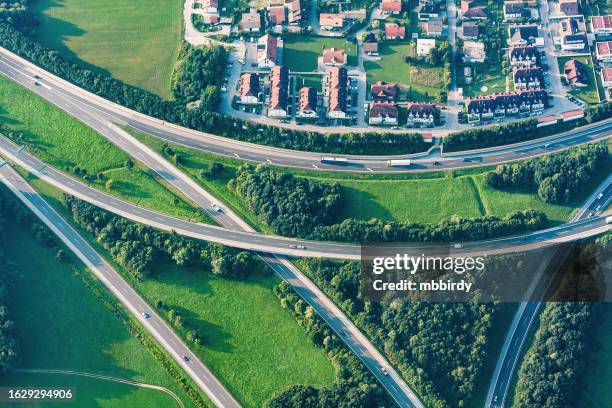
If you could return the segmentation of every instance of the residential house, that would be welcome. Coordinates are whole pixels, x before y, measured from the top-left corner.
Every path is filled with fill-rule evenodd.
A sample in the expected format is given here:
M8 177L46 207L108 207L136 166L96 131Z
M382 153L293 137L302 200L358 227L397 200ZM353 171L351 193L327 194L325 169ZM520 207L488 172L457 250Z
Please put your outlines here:
M379 101L394 101L398 95L399 89L397 84L393 83L389 83L381 81L378 81L370 85L370 93L372 100Z
M543 39L540 35L539 30L537 25L512 25L508 27L509 34L508 43L509 46L542 45L543 45Z
M241 77L240 81L240 85L239 92L240 103L245 104L258 104L259 100L258 98L260 90L260 84L258 75L254 73L244 73Z
M305 3L306 4L305 0L291 0L286 3L287 9L287 20L290 25L301 25L304 21L307 16Z
M343 27L344 23L344 19L342 14L321 13L320 16L319 22L321 30L330 31L341 31Z
M257 64L258 68L271 68L275 66L280 62L278 60L279 56L279 48L282 48L283 42L281 38L268 34L267 34L258 39L257 50Z
M205 13L208 14L218 14L218 0L202 0L200 9Z
M514 90L527 90L544 89L544 76L541 68L537 67L538 68L513 68L513 77Z
M287 21L286 14L286 10L285 6L281 5L274 6L268 6L268 19L272 25L281 25Z
M417 11L418 19L421 21L428 21L434 19L439 19L441 15L440 12L440 4L438 3L426 2L422 2L418 7Z
M513 21L526 19L530 18L531 14L528 8L524 5L522 1L505 1L503 6L504 18L504 22Z
M421 57L429 55L432 49L436 48L436 40L434 39L430 39L418 38L416 44L416 55Z
M261 28L261 19L260 14L256 11L251 11L247 13L242 13L242 17L238 27L241 32L259 32Z
M485 62L486 56L485 44L481 42L471 41L465 41L463 46L464 62L468 62L475 63L473 62L483 63Z
M385 38L391 40L399 39L403 40L404 39L406 34L406 30L404 26L399 26L398 24L394 23L386 23L385 26Z
M363 50L366 55L371 56L379 56L379 47L378 43L374 41L374 42L367 41L363 43Z
M602 42L596 42L595 53L597 60L603 64L608 65L612 64L612 41L606 41Z
M380 5L380 9L382 13L396 15L401 13L402 9L402 0L382 0Z
M461 15L465 19L487 20L487 7L482 6L479 6L475 7L471 7Z
M561 47L563 51L583 51L587 45L586 27L582 18L567 18L560 21L559 28Z
M480 33L479 24L476 22L467 21L462 24L462 31L463 39L466 40L473 40L478 39Z
M585 87L589 85L589 78L586 69L585 65L579 61L575 59L569 59L564 65L563 73L567 83L573 87Z
M603 68L601 71L601 77L603 86L607 88L611 88L612 86L612 68Z
M431 20L433 21L421 22L420 25L422 30L427 36L437 38L443 36L443 29L444 27L441 21L437 20Z
M270 95L268 109L268 116L274 118L286 118L288 114L288 96L289 72L287 68L277 65L270 70Z
M317 111L317 105L318 97L316 89L311 87L302 87L299 92L299 109L296 116L303 118L315 118L318 116Z
M397 105L393 102L382 101L384 102L371 102L370 107L368 121L370 125L398 125L399 111Z
M592 16L590 21L592 31L597 39L604 39L609 38L612 34L612 15L607 15L605 16Z
M540 65L540 53L537 47L533 46L521 46L517 47L512 47L508 49L510 65L513 67L532 67Z
M496 94L467 99L466 104L467 115L469 123L477 123L491 120L495 118L502 118L519 114L530 115L542 113L547 103L547 93L543 90L527 90Z
M333 67L328 70L327 82L328 106L327 117L331 119L344 119L348 118L347 109L347 95L348 73L345 67Z
M579 0L559 0L559 9L561 13L567 16L577 16L582 14L580 7Z
M407 127L416 127L420 128L425 127L434 127L436 114L437 114L437 109L435 105L426 103L410 103L407 108Z
M323 52L319 65L332 66L344 66L347 61L347 55L343 49L335 48L326 48Z
M361 20L365 21L367 17L367 12L365 8L360 8L362 9L346 10L341 12L342 17L343 15L344 20Z

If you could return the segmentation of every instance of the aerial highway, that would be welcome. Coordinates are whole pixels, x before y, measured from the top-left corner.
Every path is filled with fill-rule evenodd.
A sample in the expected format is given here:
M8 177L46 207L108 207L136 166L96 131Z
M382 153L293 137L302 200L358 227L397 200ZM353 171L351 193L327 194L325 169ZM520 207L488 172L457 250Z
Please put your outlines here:
M100 132L104 130L90 119L92 115L102 118L106 124L111 123L132 128L164 140L214 154L273 165L308 169L356 172L411 172L454 169L495 164L542 155L592 141L605 139L612 135L612 119L589 125L556 135L512 145L457 153L442 153L435 148L428 152L401 156L380 156L334 155L283 149L243 142L174 125L123 107L84 90L48 72L0 47L0 73L21 84ZM387 160L410 157L411 164L406 166L388 167ZM339 156L347 161L335 163L321 163L322 156Z
M212 373L190 350L165 322L138 294L104 258L96 252L78 232L66 221L12 168L8 165L1 165L0 170L0 180L57 235L60 240L77 256L120 301L139 322L160 344L167 352L218 407L229 408L236 408L241 406Z
M44 163L31 155L24 149L16 145L4 136L0 136L0 155L26 169L38 177L69 194L123 217L164 230L172 230L182 235L253 251L300 257L323 257L339 259L361 259L361 246L357 244L311 241L245 231L238 231L212 225L191 222L144 208L115 197L94 188ZM477 256L483 254L493 255L497 254L521 252L563 242L567 242L599 234L612 228L602 216L595 215L586 219L523 235L506 237L480 241L467 242L451 249L449 256ZM385 248L396 248L406 254L421 255L424 251L448 249L449 244L427 245L415 243L393 243L384 245ZM606 197L612 194L612 187L605 190Z
M536 300L538 296L535 291L543 289L540 283L543 271L551 260L554 253L550 252L544 255L546 259L542 259L541 270L536 273L529 291L525 295L525 300L520 303L499 355L495 369L490 383L485 406L487 408L497 408L505 406L510 397L509 393L513 377L516 373L521 357L521 352L535 320L539 312L544 307L544 303ZM610 175L585 202L583 206L572 218L573 222L589 218L589 214L593 214L607 206L612 200L612 175Z

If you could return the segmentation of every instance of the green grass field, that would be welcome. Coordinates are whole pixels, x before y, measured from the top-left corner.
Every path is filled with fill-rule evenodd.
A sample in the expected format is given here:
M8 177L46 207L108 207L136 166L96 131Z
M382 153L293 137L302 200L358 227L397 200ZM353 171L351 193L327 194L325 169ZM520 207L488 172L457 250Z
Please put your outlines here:
M303 330L281 306L272 293L272 287L280 282L276 276L256 271L251 278L243 280L230 280L219 278L205 271L178 267L165 264L159 266L151 278L143 282L137 282L112 261L105 250L86 232L73 223L94 248L98 250L151 305L160 299L172 308L181 312L189 324L198 329L203 337L203 345L193 349L203 361L243 405L251 407L259 406L274 393L292 384L327 385L335 380L334 370L323 350L315 347L306 337ZM68 220L70 216L61 202L62 192L38 179L30 179L31 185Z
M142 166L137 165L131 170L126 168L125 163L130 157L93 130L58 108L21 86L4 77L0 77L0 122L10 131L23 134L23 142L27 144L31 152L45 162L61 170L78 165L92 175L102 173L106 179L112 179L113 183L109 193L128 200L140 205L180 217L204 220L203 215L182 199L178 198L178 204L173 203L178 196L169 191L157 178L155 174ZM93 182L95 186L106 191L105 180Z
M593 63L591 57L579 56L581 57L574 58L585 65L586 71L588 78L588 86L583 88L576 88L569 91L569 93L589 104L599 104L599 96L597 82L593 68ZM560 72L563 73L565 63L572 58L570 57L557 57Z
M93 279L86 270L75 263L60 262L55 257L55 252L37 242L31 233L7 219L6 256L11 285L10 307L21 349L22 363L19 368L71 370L140 381L165 387L175 392L187 406L193 406L191 400L153 357L84 283L82 278ZM0 374L0 383L4 386L12 385L27 386L58 386L75 388L79 406L100 407L152 406L177 406L169 396L160 392L103 380L57 374L19 373Z
M503 216L515 210L538 209L547 213L552 224L565 223L591 189L571 203L564 205L545 204L535 193L520 191L508 191L492 189L483 184L483 173L489 170L485 168L450 173L438 172L414 174L363 174L323 172L295 169L283 169L300 176L314 178L328 182L336 181L342 186L346 204L339 218L352 217L365 220L373 218L388 220L435 223L453 216L476 217L483 215L494 215ZM191 175L208 190L231 207L255 228L265 232L270 232L269 228L262 224L248 209L241 199L227 188L227 182L235 175L235 170L242 162L234 159L211 155L191 149L172 145L173 149L182 156L182 169ZM199 173L201 168L209 166L214 160L225 164L223 172L217 179L211 180L200 177ZM158 139L135 131L131 131L138 139L160 153L163 148L164 142ZM593 180L593 189L600 180Z
M612 392L610 385L612 382L612 305L609 303L604 303L601 317L599 319L600 326L594 340L595 346L588 354L586 365L588 368L581 379L581 387L576 400L581 402L583 408L608 408L612 407Z
M347 54L348 57L347 66L353 66L357 64L357 48L356 44L349 42L342 38L291 35L284 38L283 59L284 65L291 71L314 71L317 67L317 60L322 54L324 49L333 47L343 49Z
M170 83L173 67L176 62L182 31L182 14L183 0L135 0L131 1L113 0L38 0L31 5L40 21L40 25L37 29L36 39L44 45L59 52L68 60L85 64L88 68L107 73L130 84L150 91L164 97L170 97Z
M401 84L408 88L408 100L413 101L432 101L438 96L443 86L444 69L441 67L431 67L423 65L415 66L404 61L404 56L410 54L411 50L409 43L398 43L384 42L380 44L380 55L383 59L379 61L374 61L368 60L364 61L364 67L367 73L367 77L368 83L379 81L393 82Z

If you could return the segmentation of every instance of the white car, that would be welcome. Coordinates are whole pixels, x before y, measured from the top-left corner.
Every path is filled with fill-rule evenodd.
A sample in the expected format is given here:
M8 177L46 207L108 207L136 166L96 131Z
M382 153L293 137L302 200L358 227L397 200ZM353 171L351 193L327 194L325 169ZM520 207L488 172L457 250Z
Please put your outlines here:
M386 376L388 376L388 372L385 367L380 366L379 368L382 374Z
M211 208L216 212L221 212L221 208L216 204L212 204Z
M603 193L600 193L597 197L597 199L601 199L603 197Z
M456 249L460 249L464 247L463 246L461 243L457 243L452 246Z
M141 313L141 314L143 317L148 319L149 317L150 319L150 315L148 313L144 312Z

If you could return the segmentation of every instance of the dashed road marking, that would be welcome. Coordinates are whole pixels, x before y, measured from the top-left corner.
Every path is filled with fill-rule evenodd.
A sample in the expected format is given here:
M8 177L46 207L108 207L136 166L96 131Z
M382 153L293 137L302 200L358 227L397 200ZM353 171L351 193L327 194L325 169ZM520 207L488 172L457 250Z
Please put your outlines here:
M374 172L374 170L369 167L366 167L367 170L371 172Z
M318 166L316 164L312 164L312 166L316 169L318 169Z
M236 153L232 154L237 158L240 159L240 156Z

